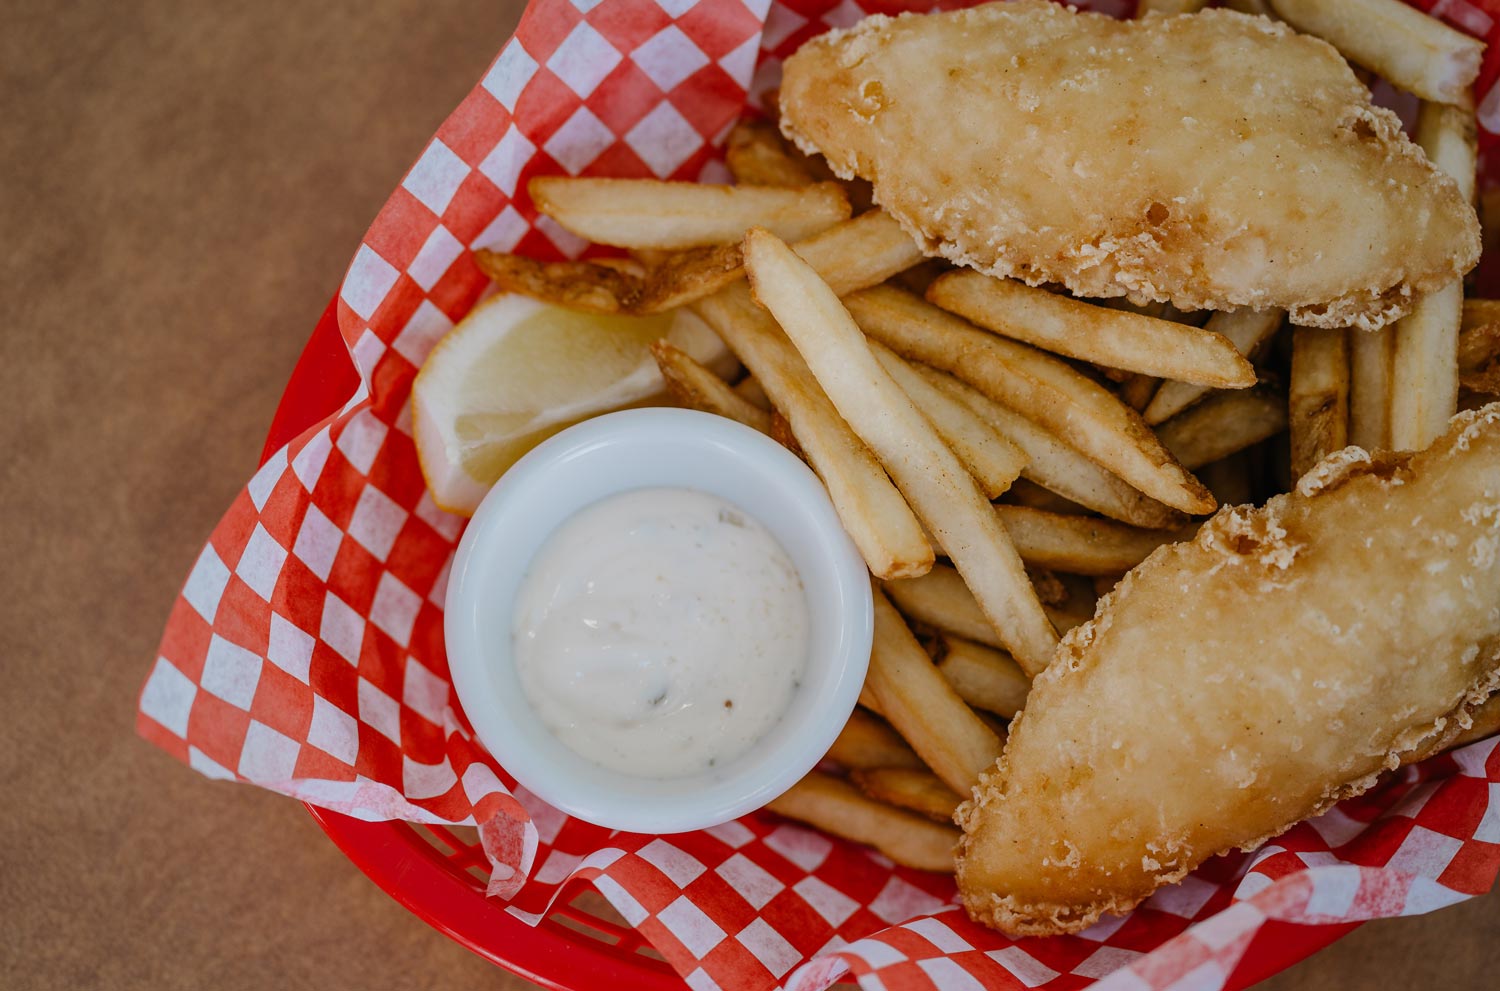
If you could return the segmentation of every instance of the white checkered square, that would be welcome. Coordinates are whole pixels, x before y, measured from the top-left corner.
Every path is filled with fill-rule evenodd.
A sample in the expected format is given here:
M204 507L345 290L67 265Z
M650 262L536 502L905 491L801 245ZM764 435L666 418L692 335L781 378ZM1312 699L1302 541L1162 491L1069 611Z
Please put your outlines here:
M825 860L832 848L832 843L827 837L805 828L785 824L778 827L764 839L765 845L804 870L812 873Z
M1304 911L1311 915L1336 916L1341 917L1347 913L1359 891L1361 871L1358 866L1350 864L1325 866L1307 873L1313 884L1313 890Z
M658 918L694 957L701 959L725 938L725 932L685 896L679 896L658 914Z
M1101 979L1141 958L1143 954L1137 951L1109 946L1101 946L1098 950L1074 967L1071 972L1076 975L1096 979Z
M843 0L835 8L820 15L821 19L832 28L847 28L867 17L867 12L851 0Z
M386 345L372 329L367 329L360 336L351 350L351 356L356 367L367 377L372 374L386 350Z
M1387 869L1428 877L1437 877L1447 869L1453 858L1462 847L1462 841L1416 824L1386 864Z
M414 657L409 657L406 662L403 684L403 704L436 725L442 725L444 711L448 704L450 687L448 683L431 672Z
M703 873L707 869L698 860L665 840L658 838L647 844L638 851L638 856L654 866L679 887L685 887Z
M362 320L369 320L395 284L399 274L397 269L366 245L361 244L347 273L341 291L341 298Z
M758 911L786 887L783 883L740 853L736 853L714 868L715 872L725 881L750 905Z
M1423 914L1456 904L1470 897L1439 882L1425 877L1412 878L1412 883L1406 894L1400 914L1404 916Z
M362 676L358 681L357 695L359 720L399 745L401 741L400 714L400 704Z
M392 345L394 349L414 365L419 366L423 363L435 344L453 327L453 322L439 309L429 301L424 299L398 334ZM451 240L456 251L461 251L462 247L455 238ZM402 408L409 410L408 404ZM440 227L438 231L445 231Z
M349 663L357 665L363 641L365 621L358 612L338 598L333 592L327 592L325 597L320 626L319 637Z
M1488 802L1484 814L1475 830L1473 839L1489 843L1500 843L1500 783L1488 783Z
M1004 967L1030 989L1052 980L1058 976L1058 972L1048 967L1017 946L1011 946L1003 949L986 953L986 955Z
M1125 916L1104 915L1092 925L1078 934L1080 937L1102 943L1107 941L1125 922Z
M188 752L188 762L190 767L209 778L219 780L235 780L236 776L234 772L215 761L195 746L190 746Z
M287 449L284 447L277 450L258 470L247 485L247 491L257 511L263 510L266 503L280 478L284 475L288 462Z
M413 761L408 755L403 755L403 776L402 793L406 798L414 800L432 798L445 794L458 782L458 778L450 762L446 759L439 764L424 764Z
M309 494L314 490L332 448L329 427L324 427L311 437L307 443L292 460L292 470Z
M552 850L533 878L538 882L545 884L557 884L565 880L579 864L583 855L565 852L561 850Z
M362 474L368 474L388 432L387 426L369 409L364 409L347 420L335 443L353 467Z
M1151 907L1189 920L1196 915L1217 890L1217 886L1193 876L1189 875L1176 884L1164 887L1152 895L1148 902Z
M918 961L917 965L931 980L934 987L949 991L986 991L983 985L959 964L949 958L933 958Z
M430 291L463 252L463 244L444 226L438 223L408 267L408 274L425 292ZM404 355L408 353L399 347L399 337L396 348Z
M261 524L257 523L235 568L235 572L255 593L268 602L271 598L288 552L265 530Z
M458 189L468 174L469 166L440 140L434 138L402 182L402 186L433 213L439 216L443 214Z
M588 246L589 242L567 230L550 217L540 215L536 220L535 225L536 229L545 235L559 250L562 254L568 257L577 257Z
M441 535L450 541L456 541L464 526L464 519L457 515L444 512L436 506L428 491L424 489L422 496L415 510L415 515Z
M326 581L330 573L344 533L315 506L310 503L293 546L293 554L307 566L309 570L321 580Z
M625 141L659 178L667 178L704 144L702 137L689 121L668 102L662 102L638 121L624 136Z
M761 38L761 46L767 50L774 50L793 33L808 23L807 19L783 4L777 3L771 5L766 18Z
M519 96L539 65L525 50L519 42L513 38L504 48L480 84L508 110L513 110Z
M776 977L780 978L801 960L801 954L762 918L756 918L735 936L736 940L748 950Z
M312 717L307 736L308 743L351 766L356 762L358 750L358 725L353 717L322 697L315 694Z
M414 621L422 599L393 575L386 571L379 579L370 611L370 621L404 647L408 646Z
M139 703L140 711L179 737L185 739L192 705L197 693L197 685L163 657L158 657L141 695Z
M262 659L255 653L213 634L205 658L204 669L199 681L200 687L226 702L243 710L249 710L259 680Z
M658 5L674 19L680 17L696 6L699 0L658 0Z
M615 880L606 875L599 875L592 882L596 888L630 925L637 926L650 916L647 910Z
M576 25L547 61L547 67L581 98L587 98L620 62L622 58L618 51L595 29L585 21Z
M182 596L206 621L213 623L224 589L231 574L210 543L203 548L182 590Z
M760 50L757 37L753 35L739 46L719 59L719 65L734 81L748 89L754 73Z
M348 535L380 561L385 560L408 516L406 510L372 485L366 485L361 491L350 519L347 530Z
M929 917L917 920L904 927L929 941L942 952L951 954L969 950L973 947L958 935L942 921L936 918Z
M700 967L688 974L684 981L692 991L722 991L721 987Z
M835 927L841 926L858 908L858 904L841 892L814 876L809 875L800 880L793 886L793 890L824 919L831 925Z
M576 175L589 165L616 140L613 132L586 107L580 106L544 144L544 150L555 159L571 174Z
M502 252L511 252L530 229L530 225L513 206L507 205L486 227L475 239L470 246L474 249L486 249Z
M427 601L441 608L445 605L446 590L454 557L451 553L442 566L427 597Z
M514 197L520 173L535 151L535 145L512 126L478 166L479 171L509 197Z
M238 773L249 780L268 783L292 780L300 746L297 742L259 721L252 720L243 745L238 766Z
M267 658L279 668L305 684L309 682L310 663L316 639L273 611L271 616L267 653Z
M737 820L730 821L706 828L705 832L734 849L738 849L754 839L755 835L752 831Z
M709 59L690 38L674 25L670 25L639 46L630 56L642 72L664 91L669 91L709 63Z
M878 895L871 901L869 908L876 916L891 924L898 924L918 916L932 914L945 906L942 901L894 875L887 882Z

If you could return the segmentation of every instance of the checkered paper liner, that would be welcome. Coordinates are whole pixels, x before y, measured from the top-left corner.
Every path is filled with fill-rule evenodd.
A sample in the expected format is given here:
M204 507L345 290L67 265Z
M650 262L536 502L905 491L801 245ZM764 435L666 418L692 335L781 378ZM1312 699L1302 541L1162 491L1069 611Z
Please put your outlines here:
M359 818L475 825L494 868L488 889L518 918L537 922L570 879L588 879L697 989L821 988L850 971L868 988L1151 988L1219 988L1266 920L1332 923L1425 912L1486 891L1500 869L1500 746L1489 740L1389 776L1378 789L1297 827L1255 853L1220 857L1123 918L1108 918L1081 935L1013 941L971 923L956 904L952 879L899 868L870 851L760 813L706 831L663 838L610 832L564 816L521 789L477 744L453 696L442 640L442 607L450 561L464 521L439 511L424 490L412 440L408 389L426 353L487 288L468 251L481 246L550 258L577 255L587 246L533 209L523 193L529 176L556 173L723 181L718 148L732 123L778 79L781 61L811 35L904 5L821 0L535 0L486 75L446 121L371 225L338 294L337 319L363 383L344 408L273 455L239 494L201 552L174 607L140 702L139 732L208 776L246 781ZM1421 5L1470 33L1495 37L1500 0ZM1487 149L1500 131L1500 56L1490 54L1481 77L1479 112ZM1101 0L1086 7L1128 15L1132 3Z

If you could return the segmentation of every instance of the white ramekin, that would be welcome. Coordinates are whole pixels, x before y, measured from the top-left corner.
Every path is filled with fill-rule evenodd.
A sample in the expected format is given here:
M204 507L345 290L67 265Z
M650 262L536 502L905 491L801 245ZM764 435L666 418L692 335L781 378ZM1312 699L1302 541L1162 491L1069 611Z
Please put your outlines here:
M805 464L770 438L729 419L680 409L655 408L624 411L592 419L558 434L522 458L486 496L462 537L448 583L445 624L447 655L460 704L483 745L522 786L557 808L593 823L634 832L668 833L692 830L724 822L764 805L790 787L822 758L853 709L864 679L872 640L872 601L866 565L840 524L822 484ZM770 732L739 759L699 775L667 780L625 776L587 761L554 737L531 710L513 667L512 618L516 593L535 553L559 524L584 507L623 490L665 486L693 488L733 502L762 523L786 549L802 577L811 615L807 670L790 709Z

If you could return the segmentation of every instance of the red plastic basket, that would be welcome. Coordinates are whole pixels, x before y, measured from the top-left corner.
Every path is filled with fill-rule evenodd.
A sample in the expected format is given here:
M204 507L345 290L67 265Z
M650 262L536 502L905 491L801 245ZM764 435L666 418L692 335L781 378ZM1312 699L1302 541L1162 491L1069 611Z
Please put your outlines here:
M564 890L551 914L534 927L506 912L503 903L484 896L489 867L472 828L419 825L397 821L367 822L309 805L308 812L341 851L384 891L424 921L472 951L526 979L559 991L583 991L603 987L626 987L651 991L679 991L687 986L663 959L593 891L581 883ZM311 425L341 408L359 382L338 328L334 303L329 304L296 365L271 424L262 461ZM1245 988L1281 971L1354 930L1359 923L1312 927L1270 920L1257 934L1225 987L1230 991Z

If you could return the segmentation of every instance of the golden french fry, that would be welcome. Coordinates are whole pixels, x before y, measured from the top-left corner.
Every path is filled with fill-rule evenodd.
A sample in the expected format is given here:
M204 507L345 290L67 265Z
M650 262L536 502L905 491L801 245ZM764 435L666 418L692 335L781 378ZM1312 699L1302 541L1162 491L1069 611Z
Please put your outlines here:
M852 219L828 228L821 233L794 244L793 249L837 295L841 296L873 286L923 261L924 257L915 241L884 211L872 210Z
M685 305L743 278L743 262L739 244L719 245L661 253L661 257L648 264L642 276L641 290L636 303L636 313L654 313Z
M987 498L993 499L1004 493L1019 476L1026 463L1025 454L982 419L967 405L937 387L896 354L877 342L869 342L870 349L885 370L927 418L939 435L968 468Z
M1120 574L1138 564L1160 545L1190 538L1191 531L1151 530L1133 527L1118 522L1074 515L1060 514L1018 505L996 505L995 510L1022 558L1027 564L1082 575Z
M914 514L873 454L851 430L819 386L799 354L765 311L756 306L745 283L740 282L693 304L692 309L712 327L752 373L790 425L798 445L824 483L842 523L876 576L888 578L919 575L929 570L935 557Z
M1376 331L1350 330L1349 341L1351 373L1350 388L1349 441L1368 451L1383 450L1390 448L1390 395L1395 326L1388 326Z
M1172 15L1194 13L1204 8L1207 4L1207 0L1140 0L1137 6L1136 16L1140 18L1150 15Z
M1162 381L1156 377L1139 374L1131 374L1121 382L1118 392L1122 400L1133 409L1140 411L1145 410L1163 385Z
M973 477L873 355L864 335L831 289L810 266L771 233L756 228L745 237L746 268L756 299L775 317L845 421L884 464L889 475L963 575L1008 649L1031 671L1042 671L1056 648L1057 636L1025 574L1024 566Z
M774 409L773 405L762 387L753 375L748 375L739 382L733 386L734 391L747 402L765 411L770 412Z
M1124 371L1221 388L1245 388L1256 384L1255 369L1233 345L1217 333L1185 324L1099 306L1006 279L998 279L970 270L958 270L939 277L926 291L927 300L986 329L1054 353Z
M1007 719L1013 718L1023 707L1032 682L1009 655L999 650L960 638L944 635L945 652L938 664L938 669L964 701L974 707L995 713Z
M735 124L728 137L725 148L725 163L738 184L800 188L810 184L815 180L807 168L789 151L777 128L769 122L743 119Z
M1285 398L1265 389L1229 392L1219 392L1161 425L1157 432L1162 442L1183 465L1191 469L1219 460L1285 430L1287 426L1287 406Z
M771 414L770 436L778 443L803 460L807 460L806 454L797 441L789 421L778 411L773 410Z
M651 344L650 350L666 382L669 393L680 402L689 407L735 420L761 432L770 434L772 415L747 402L733 391L731 387L711 371L664 339Z
M913 811L939 822L950 822L962 797L933 773L925 769L897 768L873 768L852 772L851 779L866 796L877 801Z
M536 207L571 232L595 243L627 248L678 249L737 242L750 227L761 226L794 240L806 238L852 215L850 205L842 189L836 183L821 183L796 189L750 186L728 186L644 179L541 177L532 179L527 188Z
M1243 13L1264 16L1269 18L1278 19L1271 7L1271 0L1224 0L1223 6Z
M1163 448L1138 415L1109 391L1055 357L1031 347L985 331L913 295L886 285L852 295L847 304L864 331L905 357L947 370L1003 405L1020 411L1064 442L1158 501L1185 512L1206 513L1215 507L1211 494Z
M963 638L998 648L1003 646L962 578L953 567L937 563L927 574L912 578L886 581L881 586L903 614L911 620Z
M1278 309L1256 310L1248 308L1215 312L1205 325L1204 329L1218 333L1230 342L1241 355L1248 359L1254 356L1255 352L1275 335L1285 316L1284 311ZM1156 425L1169 419L1206 396L1210 390L1205 386L1169 380L1152 396L1142 415L1148 424Z
M765 807L769 810L840 837L874 847L897 864L938 873L952 873L954 866L954 849L960 834L955 827L936 823L913 813L867 798L851 783L814 771Z
M641 276L613 266L583 261L541 262L530 258L480 249L474 254L476 265L504 292L515 293L576 310L604 314L635 314L642 290Z
M994 766L1004 742L973 713L939 672L896 609L879 589L874 589L874 639L866 683L886 719L924 761L946 784L966 795L982 773Z
M1221 506L1243 505L1254 502L1254 489L1249 452L1242 451L1210 463L1197 470L1198 476L1212 491Z
M1090 509L1059 495L1027 478L1023 477L1015 482L1005 496L1006 501L1012 504L1047 510L1051 512L1076 515L1089 515ZM1097 468L1089 461L1090 466Z
M1348 347L1349 330L1342 328L1317 328L1297 326L1293 330L1293 341L1288 400L1292 475L1298 478L1329 454L1348 445L1350 359Z
M847 769L859 769L885 767L926 769L919 757L891 727L874 716L856 708L828 752L827 757Z
M1478 74L1485 45L1398 0L1270 0L1275 13L1302 32L1325 39L1352 62L1374 72L1396 86L1429 101L1472 106L1470 90Z
M1444 432L1457 406L1459 383L1457 352L1463 305L1462 279L1457 279L1417 300L1410 313L1395 325L1390 398L1390 439L1393 450L1423 449ZM1477 160L1477 126L1472 112L1440 103L1424 103L1420 110L1416 132L1417 141L1434 165L1453 178L1470 202L1474 200Z

